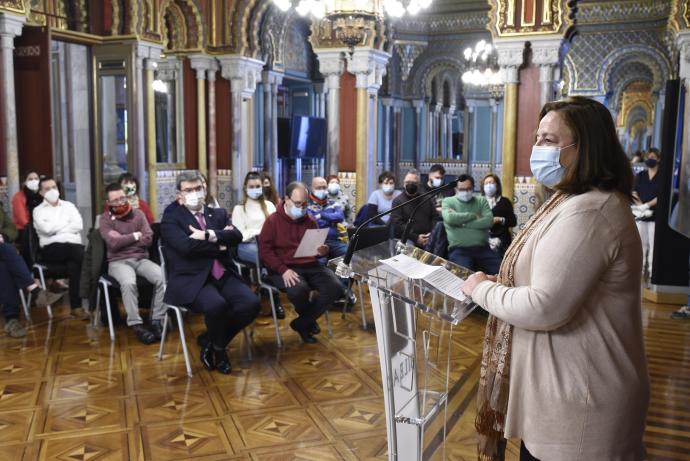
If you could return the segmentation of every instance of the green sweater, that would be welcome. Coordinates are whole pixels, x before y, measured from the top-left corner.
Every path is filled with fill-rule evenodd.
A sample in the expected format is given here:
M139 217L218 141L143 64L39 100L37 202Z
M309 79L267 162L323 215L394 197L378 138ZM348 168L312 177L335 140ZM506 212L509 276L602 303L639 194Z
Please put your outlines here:
M486 199L480 195L472 198L469 202L462 202L456 197L451 197L445 198L442 202L442 216L449 244L449 250L458 247L477 247L487 245L489 236L488 232L493 223L493 215L490 207Z
M0 201L0 233L3 237L5 243L11 243L16 239L17 235L17 230L10 216L4 210Z

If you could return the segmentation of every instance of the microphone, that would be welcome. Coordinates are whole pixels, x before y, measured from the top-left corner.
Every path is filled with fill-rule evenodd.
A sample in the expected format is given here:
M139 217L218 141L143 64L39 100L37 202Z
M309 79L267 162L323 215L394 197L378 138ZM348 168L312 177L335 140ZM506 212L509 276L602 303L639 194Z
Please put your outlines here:
M419 201L430 196L433 196L442 191L456 187L455 183L451 182L434 189L430 190L411 199L384 212L378 214L367 220L357 227L350 240L345 254L343 258L338 264L336 270L336 275L342 278L349 278L352 271L350 265L351 260L356 247L360 232L364 228L370 223L399 209L411 203ZM416 212L418 207L413 210L412 216Z
M404 229L400 239L400 242L403 246L407 240L408 235L412 225L414 221L415 216L420 207L426 203L430 200L435 197L435 195L445 190L453 188L457 185L454 181L443 185L430 191L431 192L436 192L423 200L418 204L417 204L410 215Z

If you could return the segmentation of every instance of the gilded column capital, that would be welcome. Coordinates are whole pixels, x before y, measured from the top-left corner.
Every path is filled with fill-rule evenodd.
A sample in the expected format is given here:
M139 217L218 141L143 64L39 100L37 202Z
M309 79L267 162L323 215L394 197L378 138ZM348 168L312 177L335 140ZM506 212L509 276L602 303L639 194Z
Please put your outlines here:
M523 61L524 46L524 41L504 41L496 40L494 43L497 53L497 62L504 74L504 80L506 84L519 82L518 68L522 65Z
M425 41L395 40L393 45L394 49L400 60L401 78L404 83L408 78L415 61L426 48L429 42Z
M237 55L228 55L218 57L221 68L221 73L223 78L231 81L231 92L240 92L244 94L253 94L256 89L256 84L261 78L264 62L259 60Z
M13 42L9 44L9 47L13 47L13 43L14 37L21 35L24 24L27 21L25 16L18 15L2 12L0 15L0 35L2 38L2 47L8 47L7 42L8 42L7 38Z
M378 90L386 73L386 67L390 58L390 54L379 50L371 49L357 49L347 61L347 70L356 75L356 88L366 88L374 90Z
M344 57L345 49L315 49L314 52L317 56L319 71L325 78L326 84L326 90L332 89L336 90L340 88L340 77L343 73L345 69L345 61Z
M206 79L206 75L207 71L211 69L216 59L212 57L207 55L200 54L195 55L189 55L190 62L190 66L196 71L196 77L198 80L202 80Z

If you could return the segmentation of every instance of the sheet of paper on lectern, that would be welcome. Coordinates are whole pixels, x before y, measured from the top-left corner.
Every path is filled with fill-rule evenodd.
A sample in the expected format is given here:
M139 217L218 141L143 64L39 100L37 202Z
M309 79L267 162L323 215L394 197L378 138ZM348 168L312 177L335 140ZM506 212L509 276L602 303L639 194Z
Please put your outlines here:
M459 301L465 301L466 297L462 291L464 280L455 275L442 266L434 266L426 264L414 258L403 254L400 254L393 257L379 261L382 263L407 277L414 279L420 279L425 281L439 291Z
M295 258L308 257L316 256L318 252L318 248L325 244L329 229L326 228L322 229L307 229L294 255Z

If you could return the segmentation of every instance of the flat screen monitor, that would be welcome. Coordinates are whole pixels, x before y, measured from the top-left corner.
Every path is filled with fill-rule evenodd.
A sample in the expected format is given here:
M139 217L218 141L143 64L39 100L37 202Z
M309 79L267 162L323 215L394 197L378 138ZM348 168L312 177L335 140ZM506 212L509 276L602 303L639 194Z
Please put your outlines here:
M685 138L685 122L687 116L690 112L690 108L686 106L686 89L685 82L681 81L680 86L674 148L673 156L670 160L673 164L671 180L671 198L669 222L670 227L682 234L690 238L690 147L688 147L689 140Z
M322 118L296 115L292 117L290 143L290 157L295 158L325 158L327 145L327 131L326 120Z
M290 154L291 144L290 146L291 134L290 128L291 124L291 118L281 117L277 121L277 153L279 158L289 158Z

